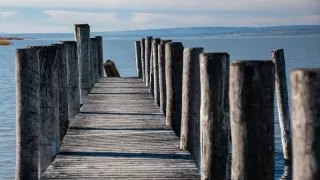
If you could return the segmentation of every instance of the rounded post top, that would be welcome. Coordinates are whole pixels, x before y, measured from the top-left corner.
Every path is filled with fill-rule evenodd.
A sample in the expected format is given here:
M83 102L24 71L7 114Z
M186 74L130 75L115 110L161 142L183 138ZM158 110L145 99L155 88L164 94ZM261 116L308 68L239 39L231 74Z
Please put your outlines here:
M232 62L231 66L248 66L263 65L269 65L273 66L275 64L271 61L273 60L237 60L233 62Z
M296 73L300 72L307 73L320 73L320 68L298 68L291 70L291 73Z
M75 41L60 41L60 44L77 44L77 42Z
M203 52L204 48L202 47L193 47L191 48L184 48L184 51L189 51L198 50L202 50Z
M271 51L273 52L271 53L281 53L279 52L283 53L285 51L282 49L276 49Z
M75 27L89 27L89 24L74 24Z
M152 40L154 38L151 36L146 36L145 39Z
M44 49L52 46L44 45L42 46L27 46L27 48L32 49Z
M162 39L158 38L153 38L154 41L160 41Z

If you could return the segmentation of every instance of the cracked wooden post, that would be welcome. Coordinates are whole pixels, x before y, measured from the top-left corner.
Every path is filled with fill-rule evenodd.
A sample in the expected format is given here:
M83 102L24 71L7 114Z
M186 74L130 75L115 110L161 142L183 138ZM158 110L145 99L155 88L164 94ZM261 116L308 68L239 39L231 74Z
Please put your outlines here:
M92 47L94 47L94 40L95 39L91 38L89 40L89 75L90 89L89 91L90 93L95 83L94 82L94 69L93 54L92 56L93 51Z
M229 77L227 66L229 63L229 55L226 53L202 53L200 56L200 78L201 94L200 117L200 136L201 158L201 179L206 180L223 179L227 179L227 165L229 149L228 129L227 120L225 116L226 109L224 104L225 102L225 96L227 96L225 89L226 88L225 83Z
M166 65L165 69L166 77L166 96L167 94L166 101L166 125L171 126L174 131L176 135L180 137L181 125L181 114L182 92L182 76L183 52L184 48L181 42L169 42L165 44L166 61Z
M145 82L145 38L143 38L140 40L141 52L141 60L142 76L143 82Z
M36 56L36 49L17 49L15 53L16 69L16 167L15 178L16 180L31 179L38 179L39 175L38 167L39 155L40 131L40 100L39 96L40 78L40 70L38 58Z
M69 120L73 119L80 111L80 99L79 78L79 70L78 66L77 49L77 42L75 41L63 41L61 43L66 54L67 68L67 76L66 74L67 80L68 102Z
M296 69L291 72L292 92L292 124L293 158L293 180L316 180L320 179L320 107L320 68L315 69Z
M152 43L152 51L153 59L153 79L154 77L153 84L154 82L153 88L154 100L159 106L160 104L160 95L159 82L158 65L158 46L160 43L160 38L154 38L154 39Z
M80 96L80 100L81 104L82 104L89 93L91 89L90 72L90 26L87 24L76 24L75 27L75 39L77 42L77 49L79 66L79 70Z
M37 56L40 66L40 119L41 123L40 130L40 150L39 167L39 171L40 175L44 172L54 159L59 152L60 148L60 138L59 115L59 89L58 76L57 47L53 46L32 46L28 48L37 49Z
M165 68L165 45L167 42L171 42L171 40L161 40L159 45L158 46L158 59L159 77L159 87L160 93L159 91L160 103L160 111L163 112L164 115L166 115L166 85Z
M58 82L59 88L58 86L59 92L59 116L60 136L60 141L63 139L66 133L69 126L69 122L68 103L68 93L67 74L67 53L61 44L52 44L53 47L54 45L57 49L57 53L56 59L57 57L58 71Z
M153 37L149 36L145 38L145 78L146 86L149 86L150 80L150 68L151 52L151 45Z
M291 134L290 115L288 101L287 82L286 73L285 60L284 53L283 49L279 49L272 51L272 59L275 66L275 81L277 97L277 104L279 116L279 123L280 125L282 145L285 164L290 164L291 162L291 151L292 145Z
M182 94L182 107L181 128L180 149L184 150L188 150L194 158L196 163L199 168L200 166L200 92L200 73L199 58L204 49L199 47L200 48L185 48L183 56L183 71Z
M98 44L98 39L94 37L95 38L90 38L90 58L92 62L91 63L92 65L90 66L94 69L92 69L93 83L92 88L98 81L99 74L98 71L98 48L97 50Z
M101 36L95 36L97 45L97 53L98 69L98 78L104 77L104 73L103 60L103 40Z
M238 61L232 63L230 69L230 89L229 93L230 103L230 114L232 141L232 162L231 179L255 179L274 180L274 91L275 87L274 68L273 62L271 61Z
M135 41L135 47L136 63L136 73L138 78L142 78L142 68L141 53L141 41Z

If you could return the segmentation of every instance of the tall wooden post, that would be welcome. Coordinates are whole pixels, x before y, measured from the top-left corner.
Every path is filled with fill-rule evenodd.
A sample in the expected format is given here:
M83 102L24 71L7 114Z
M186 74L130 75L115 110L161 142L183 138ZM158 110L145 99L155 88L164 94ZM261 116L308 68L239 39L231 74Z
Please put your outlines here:
M135 46L136 62L136 67L137 77L142 78L142 69L141 54L141 44L140 46L141 41L135 41Z
M160 95L159 82L158 65L158 46L160 42L160 40L159 38L155 38L153 41L152 47L153 63L153 76L154 80L153 81L154 85L153 88L154 100L159 106L160 104Z
M103 58L103 40L101 36L95 36L97 45L97 53L98 69L98 77L100 78L104 76Z
M93 78L92 76L93 80L93 84L92 86L93 88L94 84L98 82L98 76L99 78L98 69L98 52L97 45L98 39L96 38L90 38L90 58L92 62L91 63Z
M79 78L80 88L80 101L82 105L86 97L89 93L91 89L90 72L90 26L87 24L76 24L75 27L75 39L77 42L77 48L79 67L79 74L80 80Z
M77 49L77 42L73 41L63 41L61 43L65 52L67 64L67 76L66 74L67 80L68 102L69 120L73 119L80 111L80 99L79 78L79 70L78 66Z
M227 67L229 63L229 55L226 53L202 53L200 56L200 78L201 94L200 117L200 121L201 167L201 179L206 180L223 179L227 179L227 170L226 166L228 159L229 148L228 129L227 120L224 115L226 111L225 104L225 96L227 96L225 89L226 88L225 83L229 78Z
M167 94L166 101L166 125L172 127L177 136L180 136L181 120L181 114L182 92L182 74L183 52L184 48L181 42L170 42L165 45L166 55L166 65L165 69L166 77L166 96Z
M172 41L170 40L161 40L159 45L158 46L158 59L159 77L159 86L160 94L159 92L160 100L160 111L163 112L164 115L166 115L166 83L165 66L165 43L170 42Z
M145 83L145 38L142 38L140 42L141 50L141 60L142 74L142 78Z
M16 167L15 178L16 180L31 179L38 179L39 175L38 167L39 155L40 129L40 101L39 97L40 77L40 70L38 58L36 56L36 49L17 49L15 57L16 63Z
M201 95L200 88L200 70L199 59L200 55L203 51L203 48L185 48L183 56L183 71L182 94L182 107L181 128L180 149L184 150L188 150L195 159L198 168L200 164L200 93Z
M53 46L37 46L33 47L29 47L37 50L37 57L40 64L40 118L41 122L40 131L40 148L39 171L40 175L44 172L54 159L59 152L60 148L60 135L59 112L59 91L58 72L58 68L57 47Z
M58 82L59 88L58 86L59 94L59 116L60 136L60 141L63 139L66 133L69 126L69 122L68 103L68 93L67 74L67 53L61 44L51 44L57 48L57 57L56 55L58 66Z
M293 180L316 180L320 179L320 68L316 69L296 69L291 72L292 92L292 130L293 134L292 138L293 142Z
M292 163L291 162L291 150L292 146L291 139L291 132L290 117L288 101L287 82L286 73L285 60L284 53L283 49L279 49L272 51L272 59L275 66L275 81L277 97L277 104L279 116L279 121L281 132L283 152L285 163L286 164Z
M274 90L275 86L274 79L274 66L272 61L241 61L232 63L230 70L230 89L229 93L230 103L230 114L232 141L232 179L260 179L269 180L274 179Z
M150 80L150 68L151 52L151 47L152 39L154 39L150 36L149 36L145 38L145 78L146 86L149 86Z

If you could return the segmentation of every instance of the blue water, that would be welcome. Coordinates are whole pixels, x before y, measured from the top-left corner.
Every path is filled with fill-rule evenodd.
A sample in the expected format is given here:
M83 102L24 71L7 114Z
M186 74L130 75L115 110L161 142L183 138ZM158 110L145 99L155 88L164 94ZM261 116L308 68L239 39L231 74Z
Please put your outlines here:
M320 36L288 36L286 37L251 37L217 38L210 39L200 38L170 39L183 42L185 47L204 47L206 52L228 52L232 60L271 60L271 51L278 48L283 48L285 51L289 92L289 101L291 101L291 93L289 73L293 68L302 67L320 67ZM14 179L15 165L15 67L14 52L16 48L23 48L32 45L46 45L55 43L61 40L70 40L74 37L65 37L53 36L42 34L40 39L34 40L14 41L14 44L10 46L0 46L0 180L7 180ZM104 59L110 59L114 60L120 72L121 76L136 76L135 71L134 39L104 39ZM283 174L284 163L283 162L280 133L277 114L275 114L275 178L279 179ZM278 111L275 108L275 113Z

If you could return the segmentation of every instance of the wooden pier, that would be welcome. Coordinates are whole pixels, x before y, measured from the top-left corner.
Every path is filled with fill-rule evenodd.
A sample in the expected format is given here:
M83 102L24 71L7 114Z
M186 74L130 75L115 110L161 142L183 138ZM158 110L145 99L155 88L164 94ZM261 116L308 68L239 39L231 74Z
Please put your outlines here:
M181 151L179 148L179 139L170 127L165 127L165 118L159 109L141 78L100 78L98 83L95 85L81 109L81 111L70 125L69 129L61 144L60 154L55 159L51 166L46 170L41 179L151 179L200 179L199 173L192 157L187 151Z
M243 60L230 63L230 55L225 52L204 52L203 48L185 48L181 42L174 42L149 36L133 43L136 51L137 77L103 77L103 43L101 35L90 39L90 26L86 24L75 24L75 41L66 41L46 46L33 46L16 50L16 117L17 131L16 180L87 179L164 179L173 180L178 179L225 180L229 179L274 180L274 102L275 88L278 99L283 139L284 158L287 165L293 164L294 180L318 180L320 176L320 146L318 142L320 138L320 69L297 69L291 73L292 91L292 138L291 138L286 81L284 53L281 49L272 52L273 60ZM109 59L107 66L112 66L114 73L106 72L107 76L121 76ZM230 165L230 143L232 143L232 156Z

